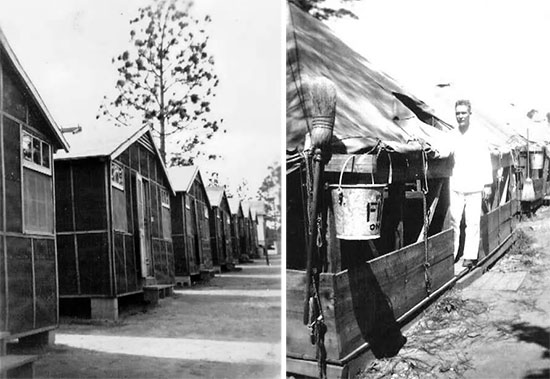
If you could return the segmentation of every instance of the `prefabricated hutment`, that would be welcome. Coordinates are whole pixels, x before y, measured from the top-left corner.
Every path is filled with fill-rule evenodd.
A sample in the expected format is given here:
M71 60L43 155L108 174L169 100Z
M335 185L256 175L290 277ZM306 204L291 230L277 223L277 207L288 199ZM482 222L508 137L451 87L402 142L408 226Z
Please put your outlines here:
M57 263L55 242L54 173L52 154L59 149L68 149L68 145L30 80L21 66L0 29L0 148L1 154L0 177L0 228L1 232L0 251L0 333L6 332L11 334L10 338L24 338L38 342L49 342L50 330L58 325Z
M174 260L171 231L170 197L174 194L164 165L149 128L119 128L112 125L86 129L79 133L68 135L72 147L69 153L57 154L55 158L57 240L60 276L59 287L61 299L90 299L91 317L116 319L118 315L118 299L123 296L142 292L147 287L164 284L169 285L174 283Z
M247 261L249 258L245 251L246 245L246 239L244 217L241 200L235 197L233 197L228 199L229 204L231 212L231 237L233 249L235 253L235 257L240 261Z
M191 283L191 276L204 275L210 275L213 271L210 226L209 222L210 214L210 204L199 168L195 166L186 166L182 167L173 167L168 170L176 194L172 199L171 213L172 217L172 235L174 250L175 269L176 283Z
M250 204L251 209L255 212L256 216L256 228L257 244L267 249L266 232L266 222L265 218L266 214L266 207L264 201L251 201Z
M210 202L210 221L211 241L213 264L221 269L232 269L235 264L233 250L231 242L231 213L225 191L222 187L206 187L206 191Z
M256 219L255 214L252 209L250 201L243 201L242 204L244 219L245 230L246 238L246 251L250 258L258 258L257 232L256 223Z

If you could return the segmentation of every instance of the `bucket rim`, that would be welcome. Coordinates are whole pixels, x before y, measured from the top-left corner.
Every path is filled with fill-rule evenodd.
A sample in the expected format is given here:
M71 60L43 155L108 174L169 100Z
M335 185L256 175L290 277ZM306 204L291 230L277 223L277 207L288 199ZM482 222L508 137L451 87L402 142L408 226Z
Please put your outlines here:
M342 185L336 184L329 184L329 186L328 187L332 189L337 188L384 188L388 186L388 184L340 184Z

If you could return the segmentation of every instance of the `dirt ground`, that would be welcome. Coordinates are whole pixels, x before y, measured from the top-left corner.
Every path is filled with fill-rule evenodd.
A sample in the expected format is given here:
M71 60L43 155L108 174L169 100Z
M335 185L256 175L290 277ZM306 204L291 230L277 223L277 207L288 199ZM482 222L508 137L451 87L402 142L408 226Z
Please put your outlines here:
M538 378L550 378L550 207L541 207L531 219L524 219L519 225L520 237L513 247L485 274L469 286L461 290L454 289L443 296L433 305L405 332L408 341L397 357L372 362L361 374L362 378Z
M266 266L264 260L258 259L253 263L238 265L242 270L217 275L209 283L176 290L173 297L161 300L156 307L135 306L127 308L118 322L97 322L75 319L64 319L56 332L56 344L42 349L28 350L22 352L41 354L41 358L35 365L35 376L39 378L279 378L281 368L281 296L280 257L271 257L271 266Z

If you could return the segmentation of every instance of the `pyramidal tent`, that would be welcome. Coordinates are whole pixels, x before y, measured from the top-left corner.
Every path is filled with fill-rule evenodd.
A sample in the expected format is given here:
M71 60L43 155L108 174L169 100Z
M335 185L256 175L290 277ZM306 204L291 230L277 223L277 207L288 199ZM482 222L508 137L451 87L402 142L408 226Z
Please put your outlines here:
M325 25L289 2L287 9L287 128L287 148L291 151L300 150L304 147L305 137L309 129L308 112L304 104L307 88L307 81L311 78L322 76L332 81L336 87L337 97L336 116L331 147L333 153L363 153L380 143L390 150L400 153L421 150L424 142L434 146L438 145L445 135L444 131L451 129L448 123L436 116L431 108L397 83L394 79L375 68L370 62L346 45Z

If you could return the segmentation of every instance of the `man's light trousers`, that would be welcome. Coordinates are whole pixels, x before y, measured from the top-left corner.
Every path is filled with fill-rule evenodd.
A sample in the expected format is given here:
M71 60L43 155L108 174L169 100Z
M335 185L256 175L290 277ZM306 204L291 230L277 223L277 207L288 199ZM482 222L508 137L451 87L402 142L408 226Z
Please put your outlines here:
M462 216L464 212L466 228L465 229L465 241L463 259L477 260L480 241L480 223L482 199L482 191L469 193L458 192L450 190L450 206L451 226L454 231L454 256L456 261L459 247L460 235L460 225Z

